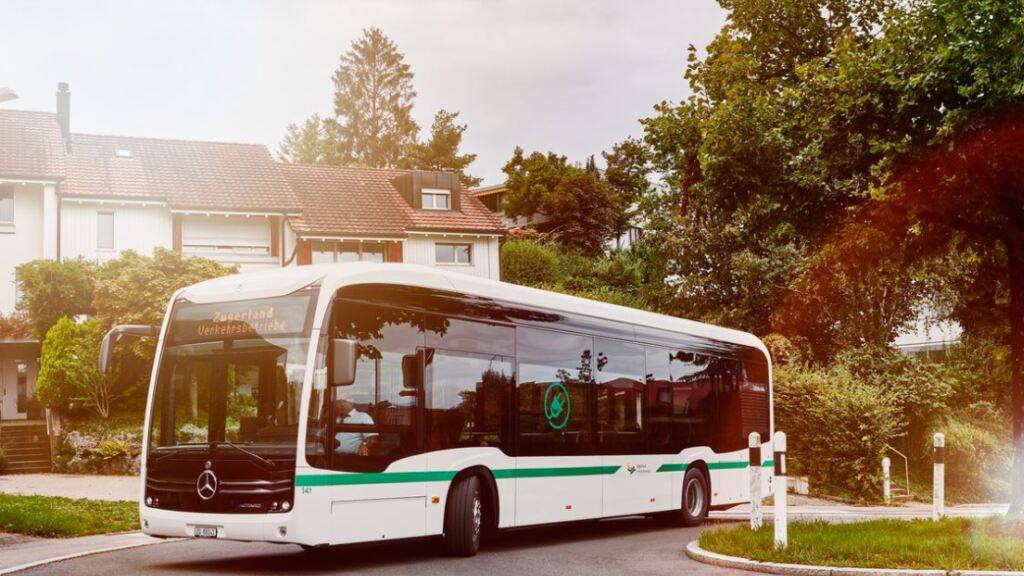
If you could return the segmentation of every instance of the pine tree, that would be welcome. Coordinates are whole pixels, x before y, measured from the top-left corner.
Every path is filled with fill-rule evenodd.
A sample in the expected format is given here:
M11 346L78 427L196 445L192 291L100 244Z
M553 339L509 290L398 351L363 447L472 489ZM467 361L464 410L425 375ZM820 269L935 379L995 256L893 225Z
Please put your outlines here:
M310 164L325 163L325 132L323 123L318 115L314 115L307 119L301 128L296 123L288 124L286 135L279 146L277 157L280 162Z
M481 180L463 172L476 158L477 154L458 154L463 134L468 126L457 123L458 112L449 112L442 109L435 114L430 133L430 138L426 142L413 144L407 147L402 163L402 167L432 170L459 171L462 183L469 187L478 185Z
M334 105L335 115L327 130L331 135L327 146L334 149L339 163L381 168L398 166L404 148L415 143L419 128L411 115L415 93L412 83L413 74L396 45L377 28L365 29L362 37L353 43L351 49L341 56L341 62L333 77L335 85Z

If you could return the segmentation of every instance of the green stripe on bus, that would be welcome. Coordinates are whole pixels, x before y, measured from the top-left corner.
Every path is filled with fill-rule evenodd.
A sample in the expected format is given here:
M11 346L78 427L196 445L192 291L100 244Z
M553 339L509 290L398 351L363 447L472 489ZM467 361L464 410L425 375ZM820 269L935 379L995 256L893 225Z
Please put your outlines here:
M451 481L455 476L457 471L428 471L424 472L395 472L307 475L296 476L296 487L397 483ZM499 469L491 471L496 479L552 477L601 475L614 474L621 466L592 466L586 467L538 468L510 469Z
M745 461L733 461L727 462L710 463L707 465L709 470L718 470L741 469L747 468L750 465ZM663 464L657 470L657 472L685 472L688 468L688 464L676 464ZM767 460L762 463L762 467L774 467L773 461Z

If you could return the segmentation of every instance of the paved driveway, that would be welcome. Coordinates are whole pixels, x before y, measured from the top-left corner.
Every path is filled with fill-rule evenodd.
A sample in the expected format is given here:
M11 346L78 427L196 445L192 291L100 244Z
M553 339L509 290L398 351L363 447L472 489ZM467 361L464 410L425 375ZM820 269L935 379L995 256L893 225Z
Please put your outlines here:
M715 568L690 561L684 554L685 544L699 536L701 529L664 528L647 519L630 518L577 525L523 530L502 534L497 541L473 558L449 558L441 554L436 541L387 544L333 549L323 555L311 555L292 545L198 541L182 541L91 556L50 565L23 574L84 576L139 573L169 575L200 574L237 575L292 575L343 574L375 575L394 574L423 576L470 574L517 575L585 575L590 576L632 574L667 575L717 575L750 573Z

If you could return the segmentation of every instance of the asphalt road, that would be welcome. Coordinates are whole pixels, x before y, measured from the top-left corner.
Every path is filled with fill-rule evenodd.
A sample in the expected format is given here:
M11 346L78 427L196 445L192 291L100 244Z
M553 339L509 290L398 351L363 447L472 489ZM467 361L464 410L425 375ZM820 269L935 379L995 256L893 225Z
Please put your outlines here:
M474 574L514 575L523 574L533 576L582 574L593 576L606 574L693 575L750 574L746 572L719 569L690 561L684 554L685 544L699 536L700 528L664 528L647 519L629 518L574 525L505 532L473 558L452 558L444 556L437 541L425 541L333 548L325 553L307 553L293 545L204 541L180 541L91 556L49 565L22 574L86 576L90 575L133 574L185 575L198 574L236 575L281 575L356 574L360 575L411 574L418 576Z

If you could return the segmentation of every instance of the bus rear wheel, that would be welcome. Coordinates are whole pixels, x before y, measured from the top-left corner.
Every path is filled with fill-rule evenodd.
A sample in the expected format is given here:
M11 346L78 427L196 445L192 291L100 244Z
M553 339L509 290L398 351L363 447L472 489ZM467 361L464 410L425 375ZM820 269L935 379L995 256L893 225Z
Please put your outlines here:
M692 527L701 525L708 514L709 506L709 482L706 474L701 468L692 467L687 470L683 480L682 491L682 504L680 509L661 515L660 520L664 525L673 526L683 526Z
M450 493L446 506L444 526L444 538L448 552L452 555L464 557L474 556L479 549L484 521L482 492L479 478L475 476L471 476L461 479Z

